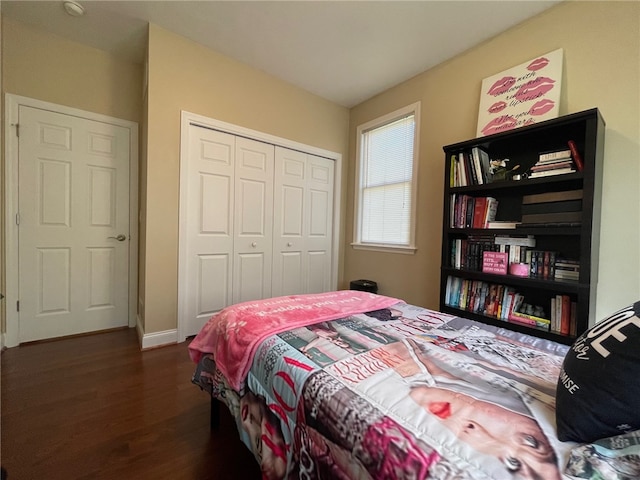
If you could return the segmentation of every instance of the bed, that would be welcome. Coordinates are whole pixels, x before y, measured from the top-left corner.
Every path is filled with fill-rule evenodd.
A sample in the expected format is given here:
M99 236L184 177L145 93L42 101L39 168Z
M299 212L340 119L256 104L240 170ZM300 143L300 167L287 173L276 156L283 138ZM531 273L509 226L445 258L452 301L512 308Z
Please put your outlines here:
M212 424L215 428L217 402L224 403L235 418L240 437L257 458L265 479L305 478L352 479L368 478L389 479L560 479L577 444L557 440L555 422L555 391L567 346L539 338L410 305L393 298L357 291L340 291L321 294L282 297L230 306L211 318L188 347L196 366L192 381L212 396Z

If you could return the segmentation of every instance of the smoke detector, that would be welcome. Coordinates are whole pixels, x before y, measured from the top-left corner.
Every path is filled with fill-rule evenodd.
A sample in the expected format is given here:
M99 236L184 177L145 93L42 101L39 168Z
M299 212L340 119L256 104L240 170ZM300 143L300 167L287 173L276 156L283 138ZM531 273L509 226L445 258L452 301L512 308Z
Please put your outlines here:
M83 6L76 2L71 0L67 0L63 2L63 6L67 14L71 16L77 17L84 16L85 10Z

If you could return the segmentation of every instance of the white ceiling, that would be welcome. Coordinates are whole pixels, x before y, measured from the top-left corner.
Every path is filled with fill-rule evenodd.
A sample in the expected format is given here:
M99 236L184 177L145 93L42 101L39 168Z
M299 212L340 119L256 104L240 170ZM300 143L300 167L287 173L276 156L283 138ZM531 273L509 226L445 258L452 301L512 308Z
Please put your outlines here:
M5 1L1 5L3 16L34 25L69 39L111 52L121 57L140 63L144 61L147 21L179 34L338 104L351 107L492 37L556 4L560 0L436 1L111 1L78 0L87 9L84 17L74 18L66 14L60 1Z

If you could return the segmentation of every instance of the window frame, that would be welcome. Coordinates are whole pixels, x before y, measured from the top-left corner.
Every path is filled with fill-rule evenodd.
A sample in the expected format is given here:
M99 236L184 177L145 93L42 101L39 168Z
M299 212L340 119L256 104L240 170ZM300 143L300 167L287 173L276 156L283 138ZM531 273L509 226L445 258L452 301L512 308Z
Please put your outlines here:
M356 159L354 205L354 229L352 247L357 249L409 254L414 254L417 249L415 243L417 199L417 185L419 156L420 112L421 102L418 101L360 125L356 128ZM363 135L367 132L394 122L413 113L414 118L413 161L412 169L411 186L411 207L409 215L409 244L363 242L362 238L363 178L364 163L362 143Z

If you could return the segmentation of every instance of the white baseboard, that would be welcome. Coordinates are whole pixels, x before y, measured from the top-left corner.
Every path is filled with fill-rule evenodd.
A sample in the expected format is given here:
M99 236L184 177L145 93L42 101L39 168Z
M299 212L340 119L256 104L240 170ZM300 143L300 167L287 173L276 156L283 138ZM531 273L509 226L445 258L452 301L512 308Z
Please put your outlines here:
M136 325L139 341L141 346L141 350L144 350L157 347L169 345L177 343L178 334L177 329L168 330L146 334L144 332L144 328L141 323L139 315L137 321L137 327Z

